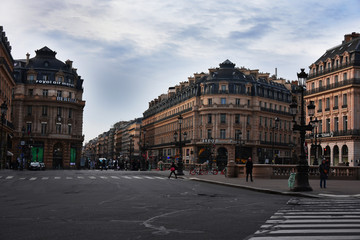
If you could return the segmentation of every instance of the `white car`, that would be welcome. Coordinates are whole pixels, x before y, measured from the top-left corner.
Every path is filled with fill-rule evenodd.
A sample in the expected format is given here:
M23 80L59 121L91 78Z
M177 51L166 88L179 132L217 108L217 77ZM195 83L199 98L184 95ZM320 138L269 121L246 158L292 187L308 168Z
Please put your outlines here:
M29 170L45 170L45 164L41 162L31 162L29 166Z

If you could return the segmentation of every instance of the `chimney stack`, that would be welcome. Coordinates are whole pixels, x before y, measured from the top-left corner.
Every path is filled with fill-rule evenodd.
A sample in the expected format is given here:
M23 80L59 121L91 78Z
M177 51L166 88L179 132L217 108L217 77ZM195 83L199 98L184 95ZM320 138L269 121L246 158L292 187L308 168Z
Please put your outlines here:
M30 55L28 52L26 55L26 65L30 64L29 63L29 59Z
M342 43L346 43L356 38L360 37L360 33L352 32L353 33L344 35L344 42Z

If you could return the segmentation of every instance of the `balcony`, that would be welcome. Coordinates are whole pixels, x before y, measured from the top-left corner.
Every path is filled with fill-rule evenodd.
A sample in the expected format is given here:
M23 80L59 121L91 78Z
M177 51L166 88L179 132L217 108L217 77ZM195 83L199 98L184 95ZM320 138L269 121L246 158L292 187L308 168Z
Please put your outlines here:
M354 78L345 80L335 83L329 84L331 85L321 86L321 87L309 90L306 91L306 95L309 95L322 92L324 91L331 90L341 87L350 85L355 84L360 84L360 79L358 78Z

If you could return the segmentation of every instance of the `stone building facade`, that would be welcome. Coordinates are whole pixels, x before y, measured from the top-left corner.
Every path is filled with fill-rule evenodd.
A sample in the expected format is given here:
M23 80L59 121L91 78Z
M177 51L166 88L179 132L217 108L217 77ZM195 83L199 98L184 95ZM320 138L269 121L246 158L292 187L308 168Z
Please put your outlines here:
M11 120L13 114L12 105L12 92L15 85L15 81L13 75L13 70L14 62L13 58L11 54L11 47L10 43L7 38L2 26L0 26L0 105L7 107L6 113L1 113L0 133L1 131L0 144L0 163L1 169L3 169L10 166L10 162L13 156L11 151L9 151L12 143L11 138L14 129Z
M346 34L342 43L328 50L316 61L310 67L309 77L307 81L307 90L305 98L307 102L313 101L316 107L314 116L318 121L318 125L315 132L318 144L314 144L314 138L306 140L308 141L309 161L313 163L316 151L318 156L323 157L330 160L332 165L347 164L351 166L359 164L360 154L360 51L360 33Z
M233 160L238 163L243 162L250 156L257 163L265 163L273 160L279 163L290 163L295 144L298 140L292 131L292 118L289 112L289 105L292 99L291 84L255 70L235 67L235 64L227 59L216 68L211 68L208 73L197 73L186 81L177 86L169 88L168 93L161 96L149 103L149 108L143 113L142 132L146 132L145 138L147 155L150 161L158 161L169 162L174 160L180 156L179 133L182 137L182 154L184 163L202 163L208 160L217 164L220 168L226 165L229 160ZM182 116L181 131L178 118ZM175 141L174 135L175 131L179 135Z
M64 63L56 58L56 52L46 47L44 47L36 51L36 56L31 59L28 53L25 59L15 61L14 73L16 84L13 95L13 103L14 125L13 150L15 158L25 159L27 165L31 161L45 162L46 168L72 168L79 167L83 140L83 110L86 102L82 99L83 91L83 80L77 73L77 69L73 68L72 61L68 60Z

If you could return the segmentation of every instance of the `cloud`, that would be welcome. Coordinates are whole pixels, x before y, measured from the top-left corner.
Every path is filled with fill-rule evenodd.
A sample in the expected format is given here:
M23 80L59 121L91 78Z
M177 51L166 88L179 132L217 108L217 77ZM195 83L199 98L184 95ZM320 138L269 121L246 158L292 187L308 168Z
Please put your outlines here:
M360 30L358 25L360 4L357 0L350 0L345 3L334 0L323 2L310 0L296 1L279 0L275 2L264 0L245 1L235 0L222 1L216 0L182 0L174 1L152 0L34 0L14 0L1 2L0 20L13 48L13 58L24 58L27 51L34 57L34 51L46 45L58 53L57 58L63 61L71 59L84 81L84 97L86 104L84 115L84 132L86 140L92 139L118 121L131 119L142 116L150 101L166 91L169 87L185 80L195 72L206 72L209 67L217 67L220 62L229 59L238 65L261 70L259 71L274 73L276 66L280 77L295 79L300 68L308 66L329 48L341 43L344 34Z

